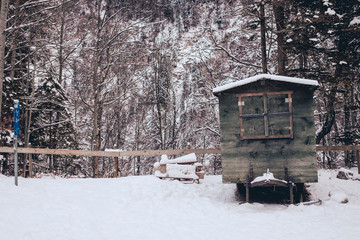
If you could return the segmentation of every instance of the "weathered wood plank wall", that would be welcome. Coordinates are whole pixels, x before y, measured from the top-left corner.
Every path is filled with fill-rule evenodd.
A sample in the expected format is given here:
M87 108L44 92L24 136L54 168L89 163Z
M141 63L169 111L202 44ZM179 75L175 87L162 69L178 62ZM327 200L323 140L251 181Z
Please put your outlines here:
M264 174L268 169L274 174L276 178L285 179L285 173L284 168L287 167L290 175L294 177L294 181L298 183L303 182L317 182L317 171L314 130L313 97L313 91L305 87L294 86L293 84L282 84L262 85L259 83L255 83L244 86L240 89L235 89L227 93L223 93L219 96L221 141L222 155L223 182L236 182L245 183L251 166L255 177ZM293 94L292 98L294 138L274 139L254 139L240 140L239 111L238 102L235 94L250 92L256 92L275 91L281 91L292 90Z

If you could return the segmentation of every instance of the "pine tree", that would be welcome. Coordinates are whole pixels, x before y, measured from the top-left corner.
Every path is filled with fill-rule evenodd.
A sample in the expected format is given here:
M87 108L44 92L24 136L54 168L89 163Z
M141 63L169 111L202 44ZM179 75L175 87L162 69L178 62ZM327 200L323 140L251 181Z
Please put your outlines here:
M34 96L33 113L31 121L30 136L30 143L32 147L37 147L55 149L78 149L78 144L76 140L76 132L72 122L73 122L72 116L68 108L69 102L64 91L59 84L50 77L39 85L35 92ZM66 173L67 167L71 165L74 158L63 156L57 156L55 157L51 156L49 162L49 171L56 171L59 173Z

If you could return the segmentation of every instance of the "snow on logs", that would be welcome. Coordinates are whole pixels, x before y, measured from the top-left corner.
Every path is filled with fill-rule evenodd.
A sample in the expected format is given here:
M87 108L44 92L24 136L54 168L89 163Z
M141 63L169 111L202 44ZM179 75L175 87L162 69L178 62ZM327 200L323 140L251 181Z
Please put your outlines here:
M269 169L267 169L267 172L262 175L264 176L260 176L256 177L252 182L251 180L251 185L252 187L261 186L281 186L286 187L288 186L288 182L287 181L275 178L272 172L269 171Z
M169 178L183 180L190 180L197 181L204 178L204 173L201 169L203 164L197 162L195 153L191 153L174 159L169 159L167 155L162 155L160 162L156 162L154 165L154 170L155 176L161 179L164 178Z
M350 170L344 168L340 168L338 174L337 173L337 178L344 180L359 180L360 182L360 174L354 175L354 173Z

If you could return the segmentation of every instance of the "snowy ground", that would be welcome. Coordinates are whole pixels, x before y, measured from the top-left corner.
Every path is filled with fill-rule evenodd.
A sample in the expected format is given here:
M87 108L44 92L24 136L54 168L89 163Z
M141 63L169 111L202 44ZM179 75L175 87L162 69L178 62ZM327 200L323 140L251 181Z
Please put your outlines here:
M314 198L325 200L321 206L288 206L269 204L245 204L239 205L234 196L235 184L221 184L221 176L207 176L198 184L186 184L176 181L159 180L153 176L129 177L114 179L66 179L46 177L39 179L19 179L19 187L14 186L14 179L0 175L0 240L30 239L39 240L103 239L165 239L169 240L212 239L291 239L320 240L343 239L356 240L360 235L360 181L342 180L336 178L336 172L321 170L319 174L319 183L311 185L310 190ZM345 196L350 201L345 204L338 203ZM333 197L328 197L330 191Z

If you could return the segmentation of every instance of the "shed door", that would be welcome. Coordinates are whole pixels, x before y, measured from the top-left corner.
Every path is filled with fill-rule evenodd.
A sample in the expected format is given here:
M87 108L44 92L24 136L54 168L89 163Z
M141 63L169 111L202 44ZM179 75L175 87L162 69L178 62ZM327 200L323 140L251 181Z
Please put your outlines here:
M240 133L241 139L253 139L276 138L293 138L292 103L292 92L265 92L263 93L241 94L237 95L239 101L240 127L241 131Z

